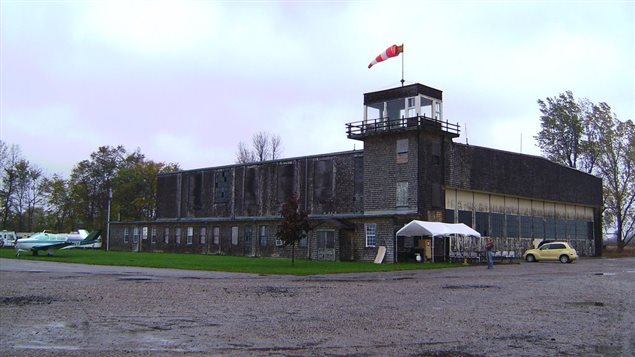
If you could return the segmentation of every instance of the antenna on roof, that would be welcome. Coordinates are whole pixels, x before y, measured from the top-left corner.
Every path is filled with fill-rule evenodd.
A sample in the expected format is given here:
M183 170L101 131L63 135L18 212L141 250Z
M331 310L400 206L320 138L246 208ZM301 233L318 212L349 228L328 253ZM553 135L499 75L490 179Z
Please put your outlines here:
M466 145L469 145L468 138L467 130L467 126L466 122L464 122L465 132L465 137Z

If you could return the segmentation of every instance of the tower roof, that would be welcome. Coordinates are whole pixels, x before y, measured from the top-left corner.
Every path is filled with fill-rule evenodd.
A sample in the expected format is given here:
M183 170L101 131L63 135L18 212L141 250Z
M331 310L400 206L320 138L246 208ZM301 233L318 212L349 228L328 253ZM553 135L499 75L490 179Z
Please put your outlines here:
M364 105L401 98L412 97L420 94L429 97L442 101L442 91L419 83L397 87L374 92L364 93Z

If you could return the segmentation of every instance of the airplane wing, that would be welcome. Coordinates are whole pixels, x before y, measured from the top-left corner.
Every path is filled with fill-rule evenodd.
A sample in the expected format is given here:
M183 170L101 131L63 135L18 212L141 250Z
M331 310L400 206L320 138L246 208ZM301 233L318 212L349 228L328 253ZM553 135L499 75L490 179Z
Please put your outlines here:
M35 245L30 248L32 251L36 251L53 249L57 249L72 245L72 243L64 241L59 241L61 242L56 242L48 244L45 244Z

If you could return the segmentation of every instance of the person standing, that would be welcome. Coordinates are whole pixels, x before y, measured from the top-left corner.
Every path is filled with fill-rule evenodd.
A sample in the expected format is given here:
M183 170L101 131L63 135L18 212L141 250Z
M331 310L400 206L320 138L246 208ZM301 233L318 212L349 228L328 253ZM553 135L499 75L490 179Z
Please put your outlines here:
M493 254L494 244L492 239L491 238L487 238L485 248L487 256L487 268L489 269L493 269L494 264L493 259Z

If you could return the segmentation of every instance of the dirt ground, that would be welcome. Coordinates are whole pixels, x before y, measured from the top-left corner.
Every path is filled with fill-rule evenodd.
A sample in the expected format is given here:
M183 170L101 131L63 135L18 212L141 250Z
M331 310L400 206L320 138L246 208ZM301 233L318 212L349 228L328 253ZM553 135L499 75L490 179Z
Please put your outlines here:
M491 271L481 266L436 270L299 277L273 276L119 267L106 267L0 259L0 355L5 356L210 356L262 355L267 356L435 356L633 356L635 352L635 258L607 259L588 258L572 264L546 263L498 265Z

